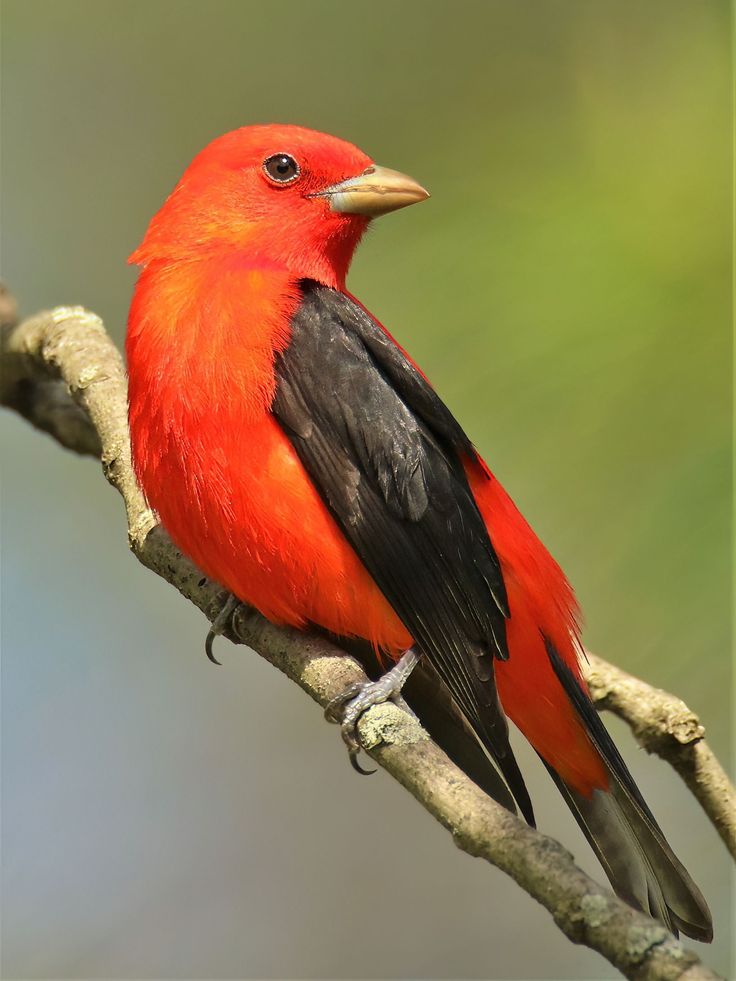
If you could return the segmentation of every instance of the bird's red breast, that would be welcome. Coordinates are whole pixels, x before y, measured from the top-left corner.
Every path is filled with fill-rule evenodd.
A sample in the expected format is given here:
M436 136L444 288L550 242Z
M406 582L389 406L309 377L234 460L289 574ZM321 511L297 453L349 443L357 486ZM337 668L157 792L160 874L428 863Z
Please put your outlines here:
M410 635L336 525L270 409L275 387L274 358L289 343L289 321L299 301L298 280L287 270L255 263L246 253L198 255L184 264L152 260L141 273L131 311L127 350L130 372L130 423L136 472L149 500L177 545L206 573L274 621L302 628L312 622L336 634L364 637L391 657L412 646ZM578 672L574 597L561 571L481 460L468 457L464 466L501 563L512 612L508 624L509 661L496 664L497 684L504 709L546 760L583 792L606 784L605 771L551 669L541 634L550 636L573 669Z
M460 425L413 362L367 310L345 291L345 277L353 253L371 217L428 197L426 190L405 175L379 167L352 144L296 127L256 126L225 134L196 157L158 214L131 260L143 266L131 308L127 344L131 438L135 469L144 492L176 544L207 574L274 621L304 628L312 623L337 635L365 638L387 658L415 645L440 681L466 737L486 768L493 758L526 819L534 821L531 802L512 751L502 707L540 754L621 897L698 939L711 939L713 926L705 901L667 843L591 703L579 666L580 647L575 598L563 574L480 457Z

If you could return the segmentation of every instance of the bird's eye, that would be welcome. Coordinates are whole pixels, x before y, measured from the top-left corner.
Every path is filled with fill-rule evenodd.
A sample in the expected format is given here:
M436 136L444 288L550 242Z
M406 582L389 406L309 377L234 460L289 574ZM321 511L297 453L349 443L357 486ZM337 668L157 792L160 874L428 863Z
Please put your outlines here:
M300 169L296 160L290 155L283 153L279 153L271 156L264 161L263 165L263 169L266 175L271 181L281 184L287 184L296 180L300 175Z

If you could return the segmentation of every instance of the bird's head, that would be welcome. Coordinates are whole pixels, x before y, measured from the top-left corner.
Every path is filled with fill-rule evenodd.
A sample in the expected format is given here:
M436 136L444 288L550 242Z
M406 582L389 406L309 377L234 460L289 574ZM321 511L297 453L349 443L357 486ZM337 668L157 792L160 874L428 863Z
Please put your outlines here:
M210 255L239 255L256 264L283 266L296 276L315 279L329 285L342 286L352 255L371 218L428 198L428 193L410 177L378 166L354 145L317 131L286 125L247 126L218 137L196 156L159 212L153 218L141 246L129 257L131 262L145 266L153 261L172 262Z

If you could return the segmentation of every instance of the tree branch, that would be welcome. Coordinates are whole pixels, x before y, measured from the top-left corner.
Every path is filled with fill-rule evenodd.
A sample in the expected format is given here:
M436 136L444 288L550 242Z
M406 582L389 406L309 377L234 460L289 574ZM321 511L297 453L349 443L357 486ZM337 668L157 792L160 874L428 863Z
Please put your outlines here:
M676 696L655 688L588 652L586 677L593 698L598 708L609 710L627 722L640 745L648 752L657 754L677 771L703 808L733 857L736 858L736 792L725 771L704 739L705 730L696 714Z
M469 854L483 858L504 871L551 913L558 926L570 939L599 952L628 978L644 981L704 981L718 977L657 922L631 908L585 875L560 844L532 829L479 790L430 739L418 723L391 703L373 708L360 719L359 732L367 752L449 830L458 846ZM124 498L131 548L142 563L172 584L213 621L228 597L177 550L148 508L132 472L127 424L126 380L122 360L98 317L78 307L61 307L16 325L7 294L0 294L2 374L0 400L70 449L101 458L105 476ZM307 691L323 707L351 682L366 680L357 662L321 637L272 625L252 609L240 606L227 633L232 641L247 644ZM659 693L596 658L591 658L591 677L597 698L625 716L659 753L657 734L668 725L670 696ZM712 753L699 751L698 765L691 768L694 788L708 784L734 792L715 778ZM714 794L695 791L719 829L730 826L723 798L716 818L709 802ZM627 696L626 680L641 686L649 698L652 720L635 706L636 691ZM706 748L696 719L696 745Z

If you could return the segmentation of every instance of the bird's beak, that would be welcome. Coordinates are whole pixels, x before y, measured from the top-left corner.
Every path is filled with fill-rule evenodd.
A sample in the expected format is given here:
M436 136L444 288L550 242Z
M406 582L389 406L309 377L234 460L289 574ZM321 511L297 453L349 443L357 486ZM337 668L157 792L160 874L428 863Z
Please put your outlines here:
M312 196L327 198L332 211L352 215L362 215L373 218L427 199L430 195L422 186L405 174L376 165L372 165L359 175L331 186Z

